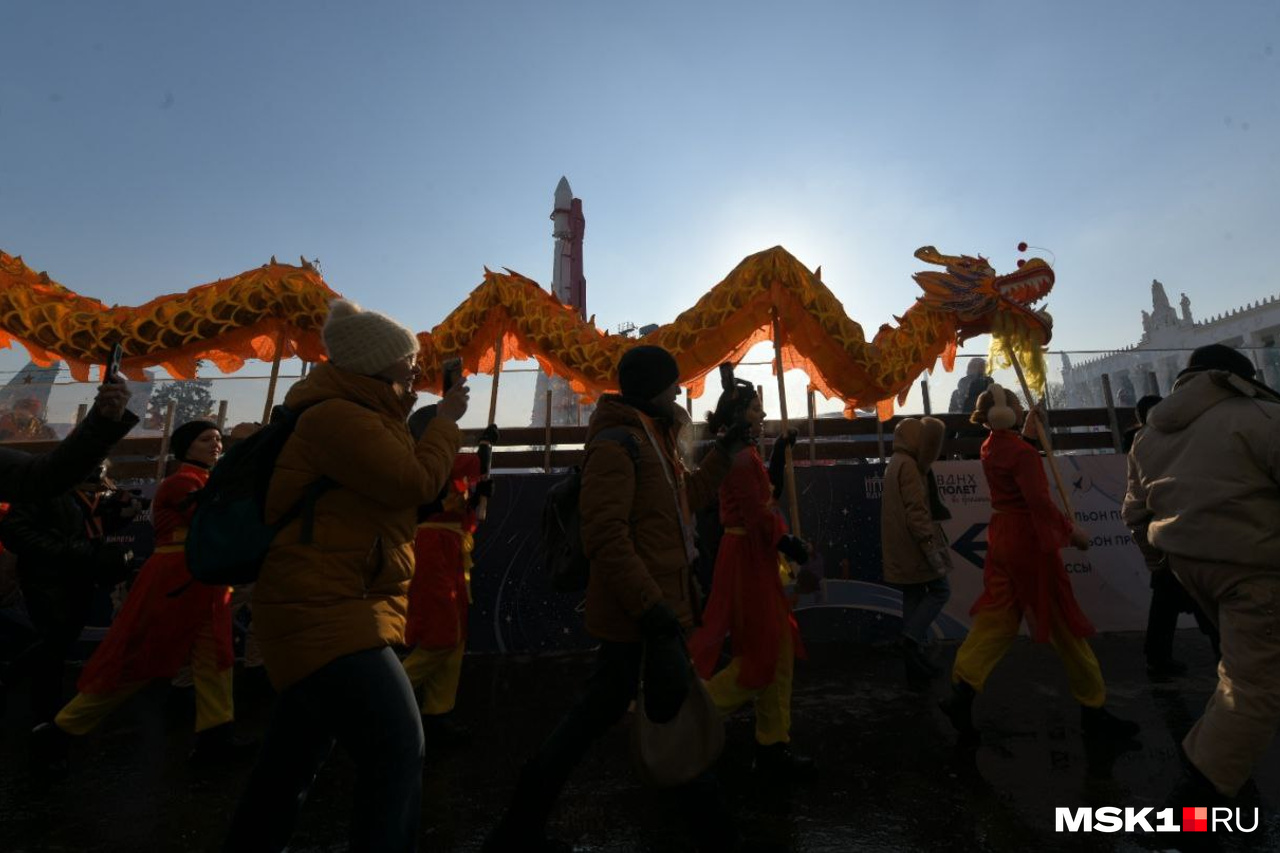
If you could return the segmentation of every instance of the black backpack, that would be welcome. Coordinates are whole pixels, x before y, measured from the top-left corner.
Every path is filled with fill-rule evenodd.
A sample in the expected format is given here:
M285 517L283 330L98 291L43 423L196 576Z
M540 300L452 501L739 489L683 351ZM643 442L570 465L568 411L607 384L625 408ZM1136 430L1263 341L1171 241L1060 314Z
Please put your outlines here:
M335 483L323 477L309 487L301 499L274 523L268 523L264 516L268 489L277 458L294 429L301 412L281 405L274 409L269 424L233 446L215 465L205 486L191 496L195 510L184 545L187 567L195 580L214 585L238 585L251 583L257 579L268 549L278 532L305 512L302 536L303 543L311 541L314 504L319 495Z
M581 539L581 517L579 504L582 473L581 466L575 466L566 477L552 485L547 493L542 516L542 541L545 557L545 569L552 588L560 592L579 592L586 589L589 575L590 563L583 550ZM625 428L616 427L603 430L593 437L588 447L598 441L615 441L625 448L633 463L638 468L640 453L635 435Z

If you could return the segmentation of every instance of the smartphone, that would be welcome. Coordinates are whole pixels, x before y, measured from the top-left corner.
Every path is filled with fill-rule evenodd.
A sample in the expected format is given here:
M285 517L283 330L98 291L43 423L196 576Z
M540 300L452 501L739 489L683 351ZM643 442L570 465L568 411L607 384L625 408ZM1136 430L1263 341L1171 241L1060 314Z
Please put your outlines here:
M442 364L442 377L443 393L448 393L450 389L462 380L462 362L460 358L451 358L445 360Z
M112 347L107 365L106 376L108 380L118 377L123 355L123 350L121 342L116 342Z

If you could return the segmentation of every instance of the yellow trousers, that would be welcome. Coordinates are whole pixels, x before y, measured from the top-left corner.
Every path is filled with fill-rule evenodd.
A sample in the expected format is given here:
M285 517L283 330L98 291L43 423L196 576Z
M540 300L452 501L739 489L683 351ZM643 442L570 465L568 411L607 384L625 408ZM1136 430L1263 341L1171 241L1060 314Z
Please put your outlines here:
M753 689L744 688L738 682L742 661L736 657L723 669L715 674L707 683L707 689L722 716L727 716L749 702L753 702L756 722L755 738L763 746L789 742L790 714L794 666L794 653L789 626L784 626L779 648L779 655L774 680L765 687Z
M1015 609L1000 611L983 611L977 614L966 638L957 653L952 674L953 683L966 682L980 693L989 675L1006 653L1017 636L1021 622L1021 613ZM1050 642L1064 665L1072 694L1080 704L1094 708L1102 707L1105 702L1106 690L1098 662L1086 640L1074 636L1056 619L1051 630Z
M451 648L433 649L418 647L402 661L402 665L414 689L422 688L421 712L425 715L438 715L448 713L455 705L465 645L464 640L459 640L458 644Z
M211 622L206 622L198 634L192 651L191 668L195 692L196 706L195 732L199 732L234 721L234 709L232 689L233 668L218 670L216 647ZM56 725L68 734L80 736L90 733L112 712L147 685L146 681L123 684L110 693L96 694L78 693L59 713L55 719Z

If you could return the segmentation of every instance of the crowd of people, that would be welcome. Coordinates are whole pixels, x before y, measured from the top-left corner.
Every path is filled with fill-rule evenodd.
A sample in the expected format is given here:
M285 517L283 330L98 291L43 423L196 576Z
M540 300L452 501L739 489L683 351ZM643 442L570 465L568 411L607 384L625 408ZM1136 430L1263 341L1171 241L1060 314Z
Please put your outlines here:
M124 382L108 377L87 417L52 453L34 458L0 447L0 497L14 506L0 526L0 540L14 554L36 642L6 669L5 678L30 677L34 769L53 778L72 772L77 742L146 684L190 667L197 697L191 761L204 762L251 751L256 761L223 846L228 851L283 851L292 836L309 788L335 744L351 756L356 775L349 836L352 850L411 851L418 845L425 744L465 744L469 732L452 715L466 648L471 552L493 485L474 454L459 453L469 392L465 380L450 387L438 404L415 411L418 341L393 319L337 299L323 331L328 358L291 389L284 402L297 422L277 458L266 497L266 519L280 524L250 594L254 638L278 698L261 744L237 735L232 691L231 588L194 580L183 544L224 439L216 423L195 420L174 430L168 445L179 465L158 487L150 510L156 545L66 703L62 691L64 662L85 624L94 587L124 580L131 556L106 538L145 508L136 496L112 490L102 460L134 423ZM577 700L522 766L508 806L484 842L485 851L566 850L545 830L558 796L592 745L634 708L638 719L690 739L709 729L693 713L700 701L722 718L749 704L755 716L754 772L789 784L813 777L815 761L790 745L794 661L806 651L784 587L810 556L811 545L791 532L778 504L791 434L778 437L768 465L759 450L766 414L757 390L722 367L721 392L707 423L714 440L696 465L682 453L678 362L661 347L636 346L618 363L618 393L601 398L589 424L579 499L581 547L590 563L584 625L599 644L592 672ZM1248 359L1226 346L1198 349L1166 398L1141 400L1131 442L1124 513L1152 573L1151 625L1146 650L1152 674L1177 674L1171 636L1179 612L1193 612L1219 655L1217 691L1181 746L1185 773L1171 801L1231 802L1276 734L1280 710L1280 396L1259 382ZM1105 681L1088 641L1095 629L1075 598L1059 551L1089 546L1089 534L1054 503L1035 440L1041 415L1008 390L975 373L965 383L972 424L986 432L980 455L993 506L981 594L971 609L973 624L955 657L942 710L963 740L975 737L974 703L1024 623L1032 641L1051 645L1064 667L1086 738L1114 742L1135 738L1138 726L1109 712ZM946 425L928 417L899 421L884 484L881 525L884 580L902 590L901 646L905 679L920 688L944 672L929 629L951 597L947 517L931 468L944 453ZM748 850L714 771L715 748L636 760L667 764L663 797L699 850ZM718 505L719 547L700 547L695 514ZM700 552L711 552L715 562L699 571Z

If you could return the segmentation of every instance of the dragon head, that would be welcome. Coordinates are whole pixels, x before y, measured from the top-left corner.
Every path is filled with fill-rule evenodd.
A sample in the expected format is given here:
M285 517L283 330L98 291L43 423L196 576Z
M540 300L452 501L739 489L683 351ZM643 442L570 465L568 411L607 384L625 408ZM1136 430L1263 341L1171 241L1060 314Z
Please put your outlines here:
M918 272L913 277L925 293L920 299L927 306L954 314L957 321L958 342L963 344L967 339L1013 325L1022 327L1035 338L1042 338L1041 345L1048 342L1052 333L1052 319L1047 311L1032 307L1051 291L1055 278L1052 268L1040 258L1029 259L1015 271L1006 275L998 275L985 258L980 257L943 255L930 245L918 249L913 255L920 260L945 267L945 272L932 271Z

